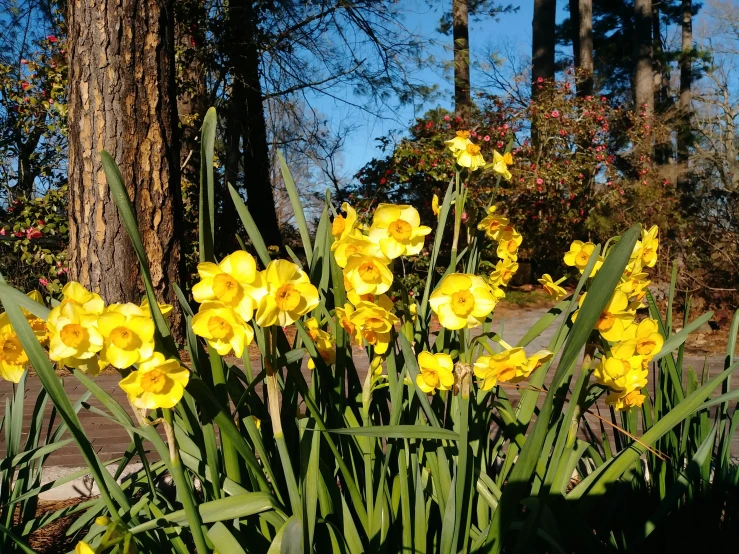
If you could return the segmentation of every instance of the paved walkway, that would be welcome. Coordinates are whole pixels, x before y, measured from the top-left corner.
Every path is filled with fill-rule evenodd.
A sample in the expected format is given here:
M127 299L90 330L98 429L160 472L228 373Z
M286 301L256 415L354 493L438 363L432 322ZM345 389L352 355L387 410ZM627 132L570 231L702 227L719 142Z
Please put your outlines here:
M80 418L86 433L102 460L109 460L122 455L129 443L129 436L120 426L106 418L83 408L80 412ZM493 329L504 337L507 342L515 344L534 323L545 313L547 309L520 309L516 310L502 310L494 319ZM47 465L52 466L81 467L85 464L76 446L70 445L51 455ZM115 374L103 374L95 381L106 390L123 406L130 412L130 408L125 395L118 385L119 377ZM34 402L40 388L40 382L34 378L29 378L26 387L26 422L30 419ZM72 376L64 378L64 387L73 403L87 390ZM527 347L527 352L531 353L546 347L556 329L552 326L540 337ZM723 357L714 355L707 358L711 375L715 375L723 369ZM354 356L363 378L367 366L366 357L363 350L356 350ZM5 400L12 391L11 383L0 381L0 403L4 404ZM704 358L696 356L688 356L687 362L699 371L703 364ZM513 402L519 397L515 389L507 388L506 392ZM732 450L735 455L739 454L739 438L735 437ZM739 387L739 371L732 378L732 388ZM4 432L0 438L0 457L4 451ZM89 404L103 410L103 407L92 397ZM259 359L254 359L253 367L259 367ZM307 378L310 373L304 365L303 371ZM48 425L50 409L47 409L46 424Z

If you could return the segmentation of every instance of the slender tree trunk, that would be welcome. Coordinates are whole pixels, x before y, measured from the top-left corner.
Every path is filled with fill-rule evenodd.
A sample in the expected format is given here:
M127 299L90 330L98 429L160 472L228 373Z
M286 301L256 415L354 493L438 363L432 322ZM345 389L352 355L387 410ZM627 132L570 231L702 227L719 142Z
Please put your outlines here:
M688 151L691 134L690 118L692 71L692 0L682 0L681 9L682 42L681 47L680 70L680 94L679 103L681 122L678 134L678 161L687 162L688 158Z
M277 218L270 174L269 151L259 68L260 58L256 40L258 32L257 17L251 0L232 0L229 4L230 56L233 83L232 87L231 110L241 126L243 149L243 163L245 178L246 202L250 212L266 244L282 248L282 240ZM231 204L230 197L223 200Z
M205 43L204 26L206 22L205 6L203 0L178 0L175 4L175 23L177 78L177 105L180 127L180 159L181 179L192 187L199 184L200 147L199 141L201 124L208 107L203 50Z
M69 0L68 5L69 47L69 166L70 277L99 292L107 302L140 301L143 291L140 268L112 198L101 164L100 150L108 150L118 164L134 207L144 246L149 259L153 284L158 297L176 307L172 322L175 336L181 325L181 317L172 285L180 279L181 206L174 64L173 10L171 0Z
M454 49L454 85L455 115L467 120L469 116L471 107L471 94L469 38L468 13L467 0L452 0L453 35Z
M579 8L578 12L579 18L578 32L579 38L578 46L579 50L579 66L581 74L580 76L581 80L576 91L581 97L592 95L594 83L593 37L593 33L592 0L579 0Z
M635 15L635 73L634 81L635 91L635 103L638 109L644 111L647 117L651 118L654 112L654 81L652 63L652 0L634 0Z
M532 65L533 95L539 90L537 84L540 78L544 80L550 80L554 78L555 68L555 38L556 16L556 0L534 0L534 10L532 26Z

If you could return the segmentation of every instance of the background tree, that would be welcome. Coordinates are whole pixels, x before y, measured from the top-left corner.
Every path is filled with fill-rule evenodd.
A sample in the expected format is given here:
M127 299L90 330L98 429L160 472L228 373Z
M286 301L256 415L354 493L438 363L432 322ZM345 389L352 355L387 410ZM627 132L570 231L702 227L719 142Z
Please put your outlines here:
M554 78L555 70L556 6L556 0L534 0L534 8L532 26L532 80L535 84L541 80L550 80ZM534 97L537 93L538 87L534 86Z
M634 70L634 100L637 107L644 110L647 117L651 117L654 112L654 84L652 58L653 51L652 32L652 0L634 0L634 20L635 38L634 47L636 52Z
M154 287L159 298L178 307L172 285L180 280L181 203L174 63L174 24L172 3L164 0L127 0L116 5L69 1L67 17L69 32L69 96L70 272L72 278L97 291L109 302L140 301L142 290L139 265L122 226L102 169L100 151L108 150L117 162L134 207L151 268ZM174 327L178 327L179 317L175 312Z

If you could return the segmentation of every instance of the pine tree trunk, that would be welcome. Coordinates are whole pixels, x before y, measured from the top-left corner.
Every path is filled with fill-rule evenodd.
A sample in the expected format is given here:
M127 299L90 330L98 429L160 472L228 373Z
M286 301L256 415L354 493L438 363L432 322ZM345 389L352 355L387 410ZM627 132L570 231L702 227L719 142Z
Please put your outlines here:
M688 151L691 134L690 118L692 71L692 0L682 0L681 9L681 15L682 37L680 67L680 94L679 103L681 122L678 134L678 159L682 162L688 161Z
M637 109L645 112L647 117L651 117L654 112L654 81L652 63L652 0L634 0L635 15L635 72L634 82L635 92L634 96Z
M245 178L246 204L267 246L276 246L282 249L282 240L277 217L270 175L270 166L268 142L259 69L260 57L256 42L257 30L257 15L250 0L232 0L229 4L230 45L230 58L233 83L230 113L234 114L241 128L243 147L243 163ZM223 200L232 204L230 197ZM232 183L235 188L242 188Z
M172 284L180 280L181 205L174 63L173 11L171 0L69 0L68 7L69 51L69 167L70 277L99 292L107 302L141 301L143 291L140 268L129 239L121 223L102 168L100 150L107 150L118 164L132 202L150 265L153 283L157 296L175 307L171 322L176 336L182 322Z
M534 11L532 25L532 66L533 96L539 90L537 84L539 79L550 80L554 78L555 68L555 38L556 16L556 0L534 0Z
M579 77L581 80L578 84L577 91L578 95L583 97L592 95L594 83L593 77L594 71L593 48L593 37L592 0L578 0L578 45L578 59Z
M454 54L454 85L455 115L467 120L469 116L471 105L470 87L471 89L470 70L469 34L467 0L452 0L452 7Z

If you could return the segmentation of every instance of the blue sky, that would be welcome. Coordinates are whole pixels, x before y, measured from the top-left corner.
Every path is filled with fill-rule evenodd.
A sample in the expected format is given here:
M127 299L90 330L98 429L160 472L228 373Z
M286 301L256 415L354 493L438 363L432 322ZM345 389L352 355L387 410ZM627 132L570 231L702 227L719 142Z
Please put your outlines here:
M419 116L428 109L439 105L449 109L453 108L451 78L451 72L444 72L444 65L448 66L452 58L452 39L436 32L441 12L430 9L423 0L404 0L408 13L403 22L408 29L429 40L431 53L438 61L438 67L426 69L416 74L416 78L438 86L441 92L439 99L424 106L418 111L412 106L404 106L394 113L389 112L382 117L377 117L332 99L324 97L315 99L314 106L327 117L329 126L333 128L348 124L357 127L347 138L343 156L343 175L349 179L361 167L379 153L376 138L394 132L401 133L415 117ZM505 45L520 57L530 56L533 0L522 2L512 2L520 7L516 13L502 15L498 21L487 18L479 22L471 21L470 36L470 46L473 63L482 61L487 52L498 49ZM480 74L472 70L472 87L480 86ZM558 21L568 16L562 1ZM348 90L346 100L358 101ZM451 4L451 0L443 0L442 5Z

